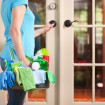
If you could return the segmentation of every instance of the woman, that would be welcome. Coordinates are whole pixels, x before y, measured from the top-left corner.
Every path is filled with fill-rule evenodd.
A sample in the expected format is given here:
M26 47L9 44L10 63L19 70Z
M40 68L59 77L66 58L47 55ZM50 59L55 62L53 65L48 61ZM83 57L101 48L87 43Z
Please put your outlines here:
M4 48L0 55L0 57L1 67L3 64L3 59L9 60L11 59L8 47L10 46L14 49L16 58L16 61L23 61L24 65L28 67L30 64L30 63L25 57L25 55L29 55L27 56L32 57L34 53L34 38L35 38L48 31L52 28L54 24L50 25L52 24L47 23L43 28L39 29L38 29L34 31L34 20L35 18L33 14L29 8L28 4L28 0L2 0L1 9L1 16L5 27L5 31L4 36L5 34L6 42ZM9 98L9 100L7 105L23 105L24 101L24 99L26 92L25 92L22 90L8 90Z

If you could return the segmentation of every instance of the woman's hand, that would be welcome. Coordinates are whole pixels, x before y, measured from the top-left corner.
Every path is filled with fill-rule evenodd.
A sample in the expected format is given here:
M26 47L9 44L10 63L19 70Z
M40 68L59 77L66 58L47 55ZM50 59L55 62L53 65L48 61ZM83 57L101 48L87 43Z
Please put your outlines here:
M44 33L48 32L52 27L53 29L54 24L47 23L43 28Z
M51 29L53 28L54 24L47 23L45 26L39 29L36 29L35 32L35 38L41 35L42 34L46 33L47 32Z
M22 60L24 65L27 67L30 67L31 63L32 62L29 62L26 58Z

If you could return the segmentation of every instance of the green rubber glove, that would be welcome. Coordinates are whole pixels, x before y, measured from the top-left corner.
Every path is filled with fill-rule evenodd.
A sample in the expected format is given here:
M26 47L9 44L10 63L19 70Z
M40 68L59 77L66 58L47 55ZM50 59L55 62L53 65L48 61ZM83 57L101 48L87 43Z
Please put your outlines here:
M57 82L56 81L56 79L53 72L48 70L47 72L48 78L49 81L53 83Z

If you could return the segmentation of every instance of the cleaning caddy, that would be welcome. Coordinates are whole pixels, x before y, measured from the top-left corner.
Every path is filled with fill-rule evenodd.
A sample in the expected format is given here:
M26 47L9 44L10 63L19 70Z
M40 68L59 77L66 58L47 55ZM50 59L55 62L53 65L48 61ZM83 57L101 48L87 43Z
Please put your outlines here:
M45 89L49 88L49 82L55 83L56 81L56 79L53 72L48 70L49 64L49 54L48 50L47 50L44 48L38 51L33 58L31 58L26 55L26 58L31 62L31 66L30 67L26 67L24 66L22 61L16 62L15 61L15 57L14 52L12 48L13 47L9 47L10 54L11 56L11 60L4 60L5 64L5 70L2 70L4 71L0 73L0 90L5 89L3 90L12 89L24 89L24 91L30 91L41 88L47 88Z

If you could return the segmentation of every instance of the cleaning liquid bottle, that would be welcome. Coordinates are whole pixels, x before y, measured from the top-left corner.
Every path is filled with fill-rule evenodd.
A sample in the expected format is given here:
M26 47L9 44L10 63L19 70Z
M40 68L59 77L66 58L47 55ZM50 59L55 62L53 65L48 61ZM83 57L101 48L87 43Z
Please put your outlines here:
M48 61L44 60L42 56L38 56L38 59L37 59L32 62L37 62L41 65L40 66L39 70L43 70L47 71L48 69L47 65L48 67Z

